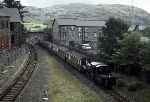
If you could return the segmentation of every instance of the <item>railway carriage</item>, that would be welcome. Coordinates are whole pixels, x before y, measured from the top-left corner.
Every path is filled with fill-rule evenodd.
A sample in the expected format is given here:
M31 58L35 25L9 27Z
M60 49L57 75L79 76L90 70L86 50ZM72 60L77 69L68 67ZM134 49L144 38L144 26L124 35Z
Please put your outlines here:
M66 49L62 48L60 48L59 47L58 52L59 57L61 57L64 61L66 57Z
M87 68L85 67L86 65L86 56L85 56L74 51L69 51L69 49L67 53L66 51L66 62L68 62L70 64L79 71L81 72L85 72L83 71ZM84 66L84 67L83 68L83 66Z
M52 51L57 55L59 50L59 48L54 44L53 43Z

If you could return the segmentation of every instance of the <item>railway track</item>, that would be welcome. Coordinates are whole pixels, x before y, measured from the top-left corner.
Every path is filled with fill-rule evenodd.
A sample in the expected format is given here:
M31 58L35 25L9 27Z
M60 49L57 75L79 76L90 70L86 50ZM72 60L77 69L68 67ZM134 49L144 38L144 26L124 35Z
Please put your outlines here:
M28 59L25 64L25 66L23 70L20 74L20 76L18 76L15 80L12 85L11 85L6 89L5 90L1 95L0 93L0 102L13 102L15 101L17 97L21 92L24 88L30 78L31 77L34 70L36 66L36 60L35 62L36 56L36 54L32 48L33 48L33 46L30 50L29 58Z
M114 90L110 91L107 91L108 94L112 97L113 97L116 102L134 102L132 101L128 98L127 97L122 95L118 92Z

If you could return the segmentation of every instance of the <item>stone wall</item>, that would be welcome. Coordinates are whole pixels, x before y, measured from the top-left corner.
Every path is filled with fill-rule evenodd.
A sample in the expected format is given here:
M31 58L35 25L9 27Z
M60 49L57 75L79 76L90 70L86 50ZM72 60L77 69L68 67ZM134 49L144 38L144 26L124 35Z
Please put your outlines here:
M4 49L0 50L0 66L10 65L11 64L15 61L16 61L17 58L21 57L21 56L26 54L27 52L28 54L28 49L24 44L22 47L18 48L18 47L10 49Z

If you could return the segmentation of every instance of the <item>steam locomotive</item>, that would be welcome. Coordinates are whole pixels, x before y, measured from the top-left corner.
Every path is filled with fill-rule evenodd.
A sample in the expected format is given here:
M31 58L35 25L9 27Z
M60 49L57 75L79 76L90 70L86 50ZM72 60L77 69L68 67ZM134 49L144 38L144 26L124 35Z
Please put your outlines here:
M109 89L112 89L113 87L116 83L116 78L112 73L112 68L110 66L100 62L94 61L88 58L84 55L75 51L69 49L65 47L63 47L59 45L46 41L42 42L40 42L40 45L45 48L49 51L53 53L71 65L80 72L84 73L88 78L96 83L102 87Z

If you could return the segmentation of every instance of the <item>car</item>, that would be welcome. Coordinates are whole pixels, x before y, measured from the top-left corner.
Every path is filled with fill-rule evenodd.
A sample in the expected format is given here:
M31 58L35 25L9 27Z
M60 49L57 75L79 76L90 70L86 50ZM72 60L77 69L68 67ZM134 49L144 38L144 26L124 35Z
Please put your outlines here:
M81 44L81 48L84 50L91 50L93 48L89 45L91 44L86 43L88 44Z

